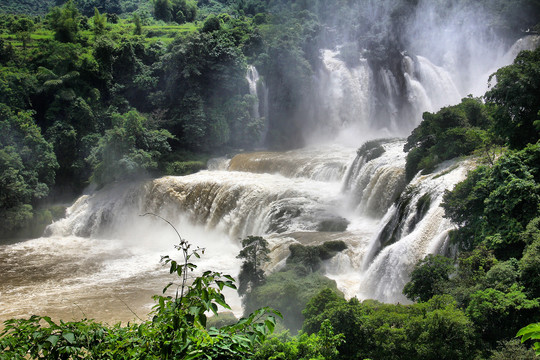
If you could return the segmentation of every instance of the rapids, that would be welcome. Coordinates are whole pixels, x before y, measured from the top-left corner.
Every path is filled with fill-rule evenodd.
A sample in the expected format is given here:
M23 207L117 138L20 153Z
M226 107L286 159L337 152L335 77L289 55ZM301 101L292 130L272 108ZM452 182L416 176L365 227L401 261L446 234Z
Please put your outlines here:
M403 140L375 141L378 151L361 151L346 147L309 148L282 153L262 152L239 154L229 161L217 161L216 169L181 177L167 177L139 182L114 184L99 191L81 196L67 211L66 217L49 226L43 238L0 247L3 280L0 285L1 301L0 319L42 313L69 319L88 316L100 320L132 320L137 316L144 318L151 308L150 295L158 292L171 278L159 263L160 255L174 255L173 246L178 240L172 228L156 217L139 215L151 212L168 219L193 246L207 249L198 264L200 269L218 270L237 276L241 262L235 258L240 249L240 240L249 235L262 235L268 239L272 252L267 271L279 270L288 255L288 245L298 242L307 245L316 245L329 240L343 240L349 248L325 265L326 272L347 295L391 301L403 301L400 290L414 261L443 247L449 224L442 222L438 205L443 190L463 178L465 166L460 164L430 177L417 177L407 188L414 188L416 198L427 192L433 199L424 219L419 219L415 231L407 224L417 211L413 200L399 226L407 227L394 243L385 247L387 240L381 238L385 225L393 222L400 193L405 194ZM235 314L241 315L240 301L234 293L227 293ZM324 222L345 224L345 231L325 231ZM406 251L409 261L399 260ZM387 286L376 285L383 277ZM416 231L422 232L417 238L411 234Z
M427 254L448 251L447 233L454 226L444 218L440 205L444 191L463 179L473 164L469 161L446 162L430 175L418 175L407 185L404 176L405 156L402 139L420 122L422 111L435 111L442 106L456 103L472 89L458 80L451 68L433 64L426 56L402 55L400 73L383 68L373 69L362 58L353 69L340 60L338 49L321 51L322 68L317 76L319 99L313 99L320 120L306 128L313 146L285 152L262 151L211 160L207 170L191 175L112 184L101 190L83 195L67 209L66 217L50 225L42 238L0 245L0 320L39 314L70 320L86 317L109 322L128 321L146 317L153 303L150 296L159 292L172 278L159 262L161 255L175 255L173 246L179 241L174 230L160 219L142 214L154 213L170 221L185 239L206 251L197 263L200 270L215 270L237 276L241 265L237 256L242 238L251 235L262 235L270 242L271 254L265 271L272 272L284 265L291 243L318 245L327 240L343 240L349 248L325 263L324 271L348 297L373 298L388 302L406 302L401 291L415 262ZM251 93L259 98L252 112L262 120L266 119L268 90L251 66L247 78ZM242 314L241 301L232 290L226 296L236 315ZM517 48L532 46L521 42L495 65L501 66L511 62ZM481 78L489 69L477 74Z

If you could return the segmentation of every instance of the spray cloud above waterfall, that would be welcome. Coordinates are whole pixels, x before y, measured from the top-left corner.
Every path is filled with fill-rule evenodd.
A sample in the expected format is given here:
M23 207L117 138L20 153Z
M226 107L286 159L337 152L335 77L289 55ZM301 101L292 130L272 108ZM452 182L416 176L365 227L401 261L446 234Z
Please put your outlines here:
M261 73L265 78L269 93L268 114L271 131L268 138L270 144L275 146L296 147L305 143L314 144L331 140L358 146L365 140L381 137L406 137L420 122L424 111L434 112L444 106L454 105L467 95L482 96L487 89L487 77L499 67L511 63L513 57L506 55L512 44L523 34L515 31L516 25L534 24L534 16L527 15L531 8L523 5L523 14L501 2L459 0L453 1L421 1L387 0L386 1L320 2L298 4L296 18L279 19L288 26L289 33L276 33L269 48L282 54L278 62L260 61Z

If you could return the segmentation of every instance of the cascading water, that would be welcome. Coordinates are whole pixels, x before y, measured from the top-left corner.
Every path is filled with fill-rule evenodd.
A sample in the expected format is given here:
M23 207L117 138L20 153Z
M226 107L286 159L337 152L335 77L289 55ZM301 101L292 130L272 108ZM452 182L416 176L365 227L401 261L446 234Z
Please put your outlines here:
M350 134L362 134L364 140L375 138L394 136L405 136L417 125L424 111L435 111L445 106L457 103L467 94L460 94L452 76L447 70L431 63L427 58L419 56L411 57L402 53L400 73L396 73L387 68L372 68L366 59L360 59L358 64L350 68L342 58L340 52L326 49L320 53L324 66L319 75L319 97L317 103L319 120L316 127L307 129L307 137L318 143L322 141L321 134L334 133L338 135L339 141L347 141ZM404 80L404 90L400 88L398 78ZM377 107L381 103L385 105Z
M427 255L444 252L447 248L448 232L455 227L451 222L443 217L443 211L440 205L445 190L450 189L460 181L464 180L467 172L472 168L472 163L468 161L443 163L432 175L419 175L409 183L395 205L391 206L381 223L381 227L377 235L371 239L368 252L363 264L363 272L358 277L358 296L362 298L373 298L386 302L407 302L406 298L400 293L409 278L409 274L415 263Z
M263 145L268 131L269 126L268 121L268 90L264 82L260 78L259 74L254 65L250 65L247 72L246 79L248 82L250 95L254 95L256 99L253 105L252 114L255 119L262 119L263 123L263 129L260 136L259 145Z
M477 96L484 94L488 90L489 78L496 70L504 66L511 64L520 51L537 48L540 44L540 36L536 35L530 35L522 38L515 42L510 49L505 52L502 56L497 58L494 64L488 69L483 69L483 72L479 80L471 88L470 92ZM494 85L495 81L491 80L491 85Z
M257 69L253 66L249 66L247 71L246 80L248 81L249 87L249 93L257 97L257 101L254 102L253 110L253 114L255 118L259 118L260 117L260 113L259 108L260 102L257 89L257 84L259 80L259 75Z
M388 208L397 198L405 186L405 175L404 171L405 161L405 155L403 150L404 141L394 140L392 141L375 141L369 142L359 149L356 158L350 167L346 177L345 176L343 191L349 196L348 205L354 211L362 215L380 216L385 213Z
M66 217L48 227L47 237L25 243L0 247L0 257L12 259L8 266L24 271L30 280L23 286L15 274L0 286L4 305L0 318L28 314L39 310L60 316L77 316L73 303L95 318L131 319L124 302L141 316L148 312L151 293L170 280L167 273L158 263L160 255L171 254L173 245L177 242L174 232L167 224L152 216L140 217L145 213L154 213L171 221L184 237L197 246L207 248L199 268L225 271L236 277L240 263L235 257L240 249L239 240L249 235L263 235L269 240L272 252L267 271L278 270L288 255L288 246L293 243L317 245L329 240L342 240L349 248L326 264L328 275L336 280L340 288L350 296L374 297L388 301L401 299L383 294L369 282L382 276L374 264L380 263L376 244L380 241L381 217L396 198L404 185L404 166L403 140L382 140L366 151L357 153L356 149L336 146L323 149L305 149L283 153L255 153L238 155L230 161L229 170L212 170L181 177L167 177L142 182L117 184L80 198L68 209ZM109 298L105 306L124 315L102 313L92 304L100 297ZM29 275L44 266L53 274L44 283L38 275ZM240 303L235 294L227 294L237 314L241 314ZM430 249L418 246L410 258L417 258ZM33 292L37 289L44 300L38 307ZM392 270L396 275L409 269L404 266ZM272 154L280 166L276 168L270 159ZM366 286L359 286L361 274ZM228 162L218 161L218 169ZM391 252L389 256L397 256L398 252ZM437 207L437 200L430 205Z
M319 76L319 116L326 120L310 131L314 140L354 145L317 146L286 152L261 152L238 155L231 159L215 159L206 171L183 177L167 177L135 183L114 184L95 193L84 195L69 208L66 217L50 226L45 237L25 242L0 246L0 320L39 313L66 318L92 317L101 320L132 320L134 311L142 317L149 311L150 294L157 293L171 278L159 264L160 255L171 254L178 239L169 225L151 215L140 217L145 213L154 213L170 220L183 236L195 245L208 249L199 263L200 269L211 269L237 275L241 263L236 257L240 249L240 239L249 235L263 235L269 240L272 260L266 270L273 271L282 265L288 254L288 244L297 243L317 245L327 240L343 240L349 248L325 263L326 274L335 280L346 295L390 301L404 301L401 291L415 262L427 254L444 251L448 231L453 227L442 215L440 204L443 192L463 179L470 163L446 163L432 175L419 175L407 186L404 177L405 155L402 150L404 142L396 139L372 141L357 149L366 140L394 136L405 136L421 119L421 112L459 101L463 85L455 82L452 72L434 64L426 57L402 54L400 70L381 67L375 69L362 59L352 68L339 58L339 51L322 50L324 68ZM257 95L260 104L252 110L265 118L265 95L255 68L251 67L248 76L251 94ZM226 294L237 313L241 312L240 303L234 294ZM376 110L382 102L387 102L387 117L382 120Z
M370 95L372 91L373 76L370 68L365 60L360 61L360 64L352 68L348 67L346 63L338 57L339 52L328 50L323 50L321 54L324 65L325 66L321 74L320 89L319 99L323 101L322 105L324 113L324 117L327 121L332 123L332 127L339 128L356 124L362 131L367 131L371 130L370 121L372 118L372 99ZM364 122L358 123L359 118Z

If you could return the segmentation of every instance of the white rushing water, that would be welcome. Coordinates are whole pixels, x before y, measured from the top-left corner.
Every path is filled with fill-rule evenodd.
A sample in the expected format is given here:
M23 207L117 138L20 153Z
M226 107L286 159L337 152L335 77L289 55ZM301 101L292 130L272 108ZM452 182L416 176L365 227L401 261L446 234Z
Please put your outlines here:
M171 278L159 263L160 255L174 254L173 245L179 241L171 227L156 217L139 215L150 212L170 220L185 239L206 250L198 264L201 269L217 270L237 276L240 264L236 256L240 249L240 240L249 235L263 235L270 241L272 262L266 266L268 270L279 269L288 255L288 245L298 242L307 245L317 245L329 240L343 240L349 248L326 265L328 274L347 295L376 298L387 301L400 300L398 284L389 285L394 292L388 296L388 289L380 290L369 283L384 276L381 272L386 271L373 248L385 220L385 211L398 197L404 186L403 173L404 157L402 140L386 140L379 143L384 153L357 154L354 148L340 147L305 149L283 153L264 152L240 155L230 161L229 170L212 170L181 177L167 177L142 182L114 184L97 192L80 197L68 210L65 218L49 226L46 237L21 243L0 247L0 258L9 260L3 269L3 280L0 288L2 305L0 319L39 313L78 318L85 316L101 319L132 320L135 313L142 318L147 314L152 303L150 295L158 292ZM323 221L349 222L345 232L320 232ZM413 260L438 248L418 245L410 256ZM240 302L236 295L229 292L228 297L236 314L241 314ZM405 277L411 263L393 266L393 273ZM403 250L393 245L383 250L392 258L399 257ZM446 185L430 190L441 194L448 182L445 175L439 178ZM273 154L279 166L270 160ZM410 236L402 241L415 241Z
M318 120L310 123L303 131L307 142L313 144L327 143L329 141L359 146L358 141L397 136L406 137L420 122L424 111L434 112L445 106L457 104L463 98L469 95L482 96L488 88L488 79L498 68L511 64L519 51L537 47L540 43L540 36L527 36L517 41L510 49L505 49L496 39L481 45L481 40L474 41L474 36L467 41L451 36L452 40L432 38L417 50L416 56L403 51L401 55L400 64L391 69L382 65L372 68L367 59L360 57L356 65L350 66L342 58L339 48L321 50L322 68L316 77L318 86L317 97L313 102ZM433 50L444 45L445 40L451 50ZM425 45L435 43L435 48Z
M247 70L246 79L248 83L250 96L251 95L255 96L256 100L253 104L252 115L256 120L262 121L262 129L258 146L262 146L269 130L268 115L268 90L264 82L260 77L258 72L254 65L250 65Z
M151 295L157 293L172 278L159 263L161 255L175 255L173 247L179 241L170 225L155 217L139 215L151 212L168 219L193 246L207 249L198 264L200 269L221 271L237 277L241 262L236 257L240 249L240 239L250 235L262 235L269 240L272 252L268 271L279 269L288 255L288 246L293 243L317 245L329 240L343 240L349 248L325 263L325 271L348 297L371 298L389 302L405 302L401 291L415 262L428 254L445 250L448 231L453 227L442 215L440 204L444 190L451 188L464 177L471 164L464 162L445 163L431 175L419 175L408 185L404 178L405 154L402 150L405 141L395 139L379 140L360 147L366 140L394 136L404 136L421 121L421 112L458 102L462 94L450 71L432 63L427 57L403 55L402 67L407 107L400 103L401 90L395 75L387 69L380 69L375 73L362 59L355 68L349 68L339 57L338 51L324 50L321 55L325 68L320 80L321 109L327 121L317 129L312 129L313 139L332 145L319 145L286 152L263 151L238 155L231 159L214 159L209 165L209 170L182 177L168 177L132 183L118 183L80 197L68 210L65 218L51 225L42 238L0 246L0 320L34 314L45 314L66 319L88 317L106 321L133 320L136 315L144 319L152 307ZM372 85L375 78L382 80L384 94L378 96L388 102L388 119L377 119ZM267 92L253 67L248 75L251 92L261 101ZM241 314L240 301L235 293L226 293L237 315ZM325 231L327 224L337 224L343 231ZM263 107L259 104L252 109L260 117L265 117Z

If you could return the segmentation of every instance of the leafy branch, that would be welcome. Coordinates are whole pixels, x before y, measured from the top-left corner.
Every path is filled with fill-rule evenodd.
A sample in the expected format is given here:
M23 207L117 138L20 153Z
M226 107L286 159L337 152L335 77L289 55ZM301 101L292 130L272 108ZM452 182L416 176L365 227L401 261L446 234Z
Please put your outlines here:
M540 340L540 323L533 323L519 330L520 331L516 334L516 338L521 336L521 344L530 339L533 340ZM540 356L540 341L536 341L533 345L533 347L535 351L537 356Z

